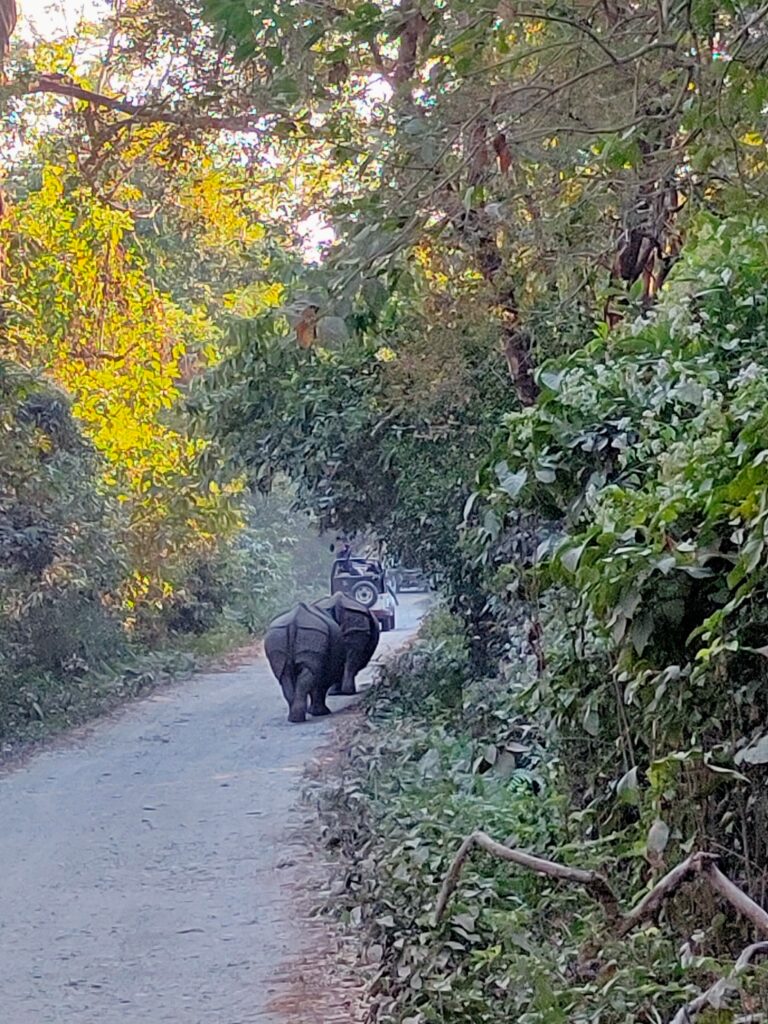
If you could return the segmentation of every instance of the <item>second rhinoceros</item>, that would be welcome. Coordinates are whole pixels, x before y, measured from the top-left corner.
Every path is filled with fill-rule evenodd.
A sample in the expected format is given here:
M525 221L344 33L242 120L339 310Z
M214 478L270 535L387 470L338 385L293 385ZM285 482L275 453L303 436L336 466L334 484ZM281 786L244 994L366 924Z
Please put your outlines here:
M340 593L336 593L315 603L314 606L332 618L340 627L345 649L345 658L343 674L340 686L332 688L329 692L352 696L356 691L355 678L358 673L369 664L377 648L380 636L380 627L374 614L366 607L349 597Z

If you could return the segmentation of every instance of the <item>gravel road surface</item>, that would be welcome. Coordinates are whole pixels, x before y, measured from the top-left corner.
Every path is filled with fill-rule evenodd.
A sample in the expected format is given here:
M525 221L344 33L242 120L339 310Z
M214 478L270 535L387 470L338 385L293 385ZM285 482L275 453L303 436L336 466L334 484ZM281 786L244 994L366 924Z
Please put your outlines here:
M62 741L0 777L0 1017L9 1024L268 1024L315 1019L313 1013L279 1012L281 989L290 980L293 952L306 943L306 928L291 901L284 874L297 859L285 845L286 829L294 819L304 766L354 717L342 714L293 726L286 721L286 704L262 656L233 670L201 675L126 707L116 716ZM419 596L401 596L397 631L383 635L377 659L398 648L412 636L427 602ZM332 708L342 709L356 698L329 698Z

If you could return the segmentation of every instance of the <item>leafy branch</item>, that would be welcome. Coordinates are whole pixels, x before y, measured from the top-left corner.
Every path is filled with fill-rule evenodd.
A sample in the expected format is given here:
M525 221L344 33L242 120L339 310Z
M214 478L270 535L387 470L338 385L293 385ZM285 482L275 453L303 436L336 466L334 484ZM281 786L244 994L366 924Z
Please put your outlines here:
M756 956L768 955L768 942L757 942L744 949L737 959L731 972L727 977L718 979L712 986L681 1008L672 1020L670 1024L690 1024L697 1015L707 1008L720 1008L733 990L733 983L742 974L748 970Z

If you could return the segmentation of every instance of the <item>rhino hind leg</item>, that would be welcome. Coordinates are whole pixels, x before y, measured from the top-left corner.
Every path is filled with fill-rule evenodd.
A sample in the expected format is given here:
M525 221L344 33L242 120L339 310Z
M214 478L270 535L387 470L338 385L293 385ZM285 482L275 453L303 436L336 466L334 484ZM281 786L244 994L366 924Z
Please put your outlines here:
M327 694L337 696L343 694L343 684L344 680L342 672L345 672L346 660L344 662L336 665L334 672L331 666L327 666L328 672L330 676L331 685L327 689Z
M308 668L304 667L300 669L296 680L289 713L288 720L294 724L306 721L307 701L313 686L313 674Z
M328 715L332 713L325 700L325 692L318 686L314 686L310 695L310 702L309 713L316 717Z
M345 666L343 678L332 685L328 691L328 694L335 696L341 695L346 692L344 688L346 680L347 671Z
M296 687L294 676L292 669L286 666L279 680L282 691L286 701L290 707L294 699Z
M345 663L342 678L331 687L328 691L329 695L337 696L341 695L348 696L355 695L357 691L355 684L356 669L354 664L348 658Z
M326 697L338 677L338 672L333 670L333 666L328 664L327 660L314 678L313 686L310 691L310 702L309 713L314 716L320 716L332 714L326 703Z
M355 675L356 674L352 666L348 664L345 667L342 682L338 692L343 695L348 696L356 694Z

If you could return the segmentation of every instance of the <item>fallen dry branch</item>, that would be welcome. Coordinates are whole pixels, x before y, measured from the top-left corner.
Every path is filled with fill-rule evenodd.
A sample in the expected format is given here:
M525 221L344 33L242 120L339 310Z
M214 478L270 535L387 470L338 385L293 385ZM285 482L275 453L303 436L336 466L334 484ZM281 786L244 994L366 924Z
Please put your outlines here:
M764 934L768 935L768 913L721 872L713 859L706 867L705 872L712 887L721 895L742 915L751 921L756 928Z
M734 984L740 974L744 973L751 965L753 958L757 955L768 954L768 942L759 942L749 946L741 953L728 977L719 979L707 990L681 1008L669 1024L690 1024L699 1013L708 1008L721 1009L736 986Z
M500 859L514 863L543 875L567 882L572 882L594 890L595 894L606 906L610 913L615 913L617 904L605 877L598 872L579 869L556 863L504 845L494 840L484 832L477 831L465 838L446 875L439 895L435 910L435 919L438 923L442 918L451 896L455 890L465 863L473 848L479 848Z
M644 921L654 917L665 900L675 893L681 886L695 875L701 873L706 862L713 860L712 855L701 853L696 853L691 855L665 875L630 912L623 916L618 929L619 935L623 936Z
M473 849L478 848L497 858L561 881L585 886L602 903L610 920L614 922L618 935L623 936L646 920L654 918L663 904L685 883L697 876L706 878L713 890L727 900L739 914L747 918L763 934L768 935L768 913L717 868L715 855L704 852L693 853L663 877L632 910L620 915L616 899L605 876L597 871L585 870L560 864L499 843L482 831L475 831L464 839L445 876L435 908L435 922L439 923L443 917L449 901L458 884L464 866Z
M647 919L654 917L664 901L668 898L685 882L697 875L706 878L713 890L726 899L739 914L747 918L762 933L768 935L768 913L737 886L717 867L715 854L699 852L690 856L661 879L633 910L623 916L618 932L622 936Z

